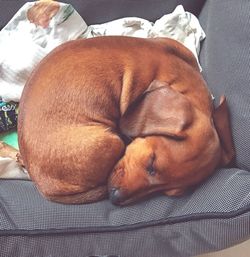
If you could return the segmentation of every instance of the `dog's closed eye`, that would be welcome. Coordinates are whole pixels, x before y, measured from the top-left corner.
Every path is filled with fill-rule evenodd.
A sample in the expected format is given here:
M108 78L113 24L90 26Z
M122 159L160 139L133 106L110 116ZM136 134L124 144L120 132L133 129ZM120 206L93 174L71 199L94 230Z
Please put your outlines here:
M154 166L155 156L155 154L152 154L150 157L148 164L146 168L147 171L149 175L154 176L156 174L156 170Z

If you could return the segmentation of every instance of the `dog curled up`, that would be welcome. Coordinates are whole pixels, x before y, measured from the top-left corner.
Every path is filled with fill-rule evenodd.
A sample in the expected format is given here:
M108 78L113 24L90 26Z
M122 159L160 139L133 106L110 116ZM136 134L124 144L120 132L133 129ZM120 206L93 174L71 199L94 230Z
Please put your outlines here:
M18 126L20 153L24 164L38 189L49 200L64 203L87 203L97 201L107 197L107 193L114 204L123 205L132 203L154 192L162 192L167 195L180 195L203 181L214 172L216 168L226 166L232 161L234 154L226 98L222 96L218 107L214 109L211 95L201 75L195 58L189 50L175 40L164 38L146 39L113 36L71 41L58 47L42 60L32 74L25 87L20 103ZM129 138L131 142L127 146L125 138Z

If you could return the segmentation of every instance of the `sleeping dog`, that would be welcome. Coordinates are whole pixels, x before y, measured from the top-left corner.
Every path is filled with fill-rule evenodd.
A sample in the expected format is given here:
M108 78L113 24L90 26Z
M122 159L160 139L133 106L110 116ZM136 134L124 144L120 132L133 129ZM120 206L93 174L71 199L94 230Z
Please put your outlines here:
M32 74L25 87L21 98L18 125L19 145L23 163L40 192L49 200L64 203L89 203L105 198L109 191L111 202L121 205L131 203L154 192L162 192L168 195L180 195L190 188L198 184L212 174L216 168L229 164L234 156L233 146L225 97L221 97L220 105L214 110L211 96L192 53L177 41L165 38L145 39L113 36L71 41L61 45L44 58ZM124 142L123 137L129 138L131 142L127 147Z

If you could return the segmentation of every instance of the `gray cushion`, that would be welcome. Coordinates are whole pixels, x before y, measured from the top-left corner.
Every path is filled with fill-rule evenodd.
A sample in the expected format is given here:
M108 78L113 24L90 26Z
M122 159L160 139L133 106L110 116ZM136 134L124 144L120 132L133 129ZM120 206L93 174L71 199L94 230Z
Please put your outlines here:
M97 255L114 254L124 257L137 257L168 256L172 257L191 256L203 252L215 250L237 243L250 235L249 217L250 205L250 177L248 172L237 169L221 169L209 180L192 193L182 198L159 196L132 206L122 208L113 206L108 200L97 203L86 205L65 205L48 202L40 196L31 182L23 181L0 181L1 210L0 215L0 239L2 256L18 256L23 257L32 256L31 253L38 253L34 256L80 256ZM72 238L77 238L79 234L79 239L72 242ZM27 243L30 247L24 247Z
M250 55L249 39L250 29L249 23L250 1L243 1L233 0L229 2L226 0L216 1L208 0L204 9L200 17L201 22L207 35L207 37L202 48L200 57L201 63L204 69L204 76L214 95L218 98L220 94L225 94L227 98L231 113L233 133L237 156L236 161L236 165L243 169L250 170L250 89L249 85L250 77L249 61Z

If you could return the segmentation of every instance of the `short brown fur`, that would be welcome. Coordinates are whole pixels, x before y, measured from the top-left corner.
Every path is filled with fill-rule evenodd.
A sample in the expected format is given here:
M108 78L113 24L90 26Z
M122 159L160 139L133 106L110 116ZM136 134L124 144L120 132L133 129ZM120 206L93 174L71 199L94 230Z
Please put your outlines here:
M201 75L195 59L191 52L175 40L167 39L144 39L124 37L102 37L93 39L71 41L57 48L40 63L31 76L25 87L20 103L18 126L20 152L25 166L40 192L48 199L64 203L85 203L100 200L107 196L107 184L110 173L114 170L109 180L110 189L119 189L120 197L114 203L123 204L132 202L145 195L154 191L164 191L169 195L181 194L189 187L197 184L211 174L217 166L222 166L230 162L234 155L228 118L224 119L223 126L214 126L214 122L220 124L220 119L213 117L216 112L213 107L211 96ZM144 170L152 158L157 165L157 174L152 176ZM127 148L121 138L120 133L134 140ZM227 139L221 132L226 125L228 129ZM223 108L223 112L227 112L227 108Z

